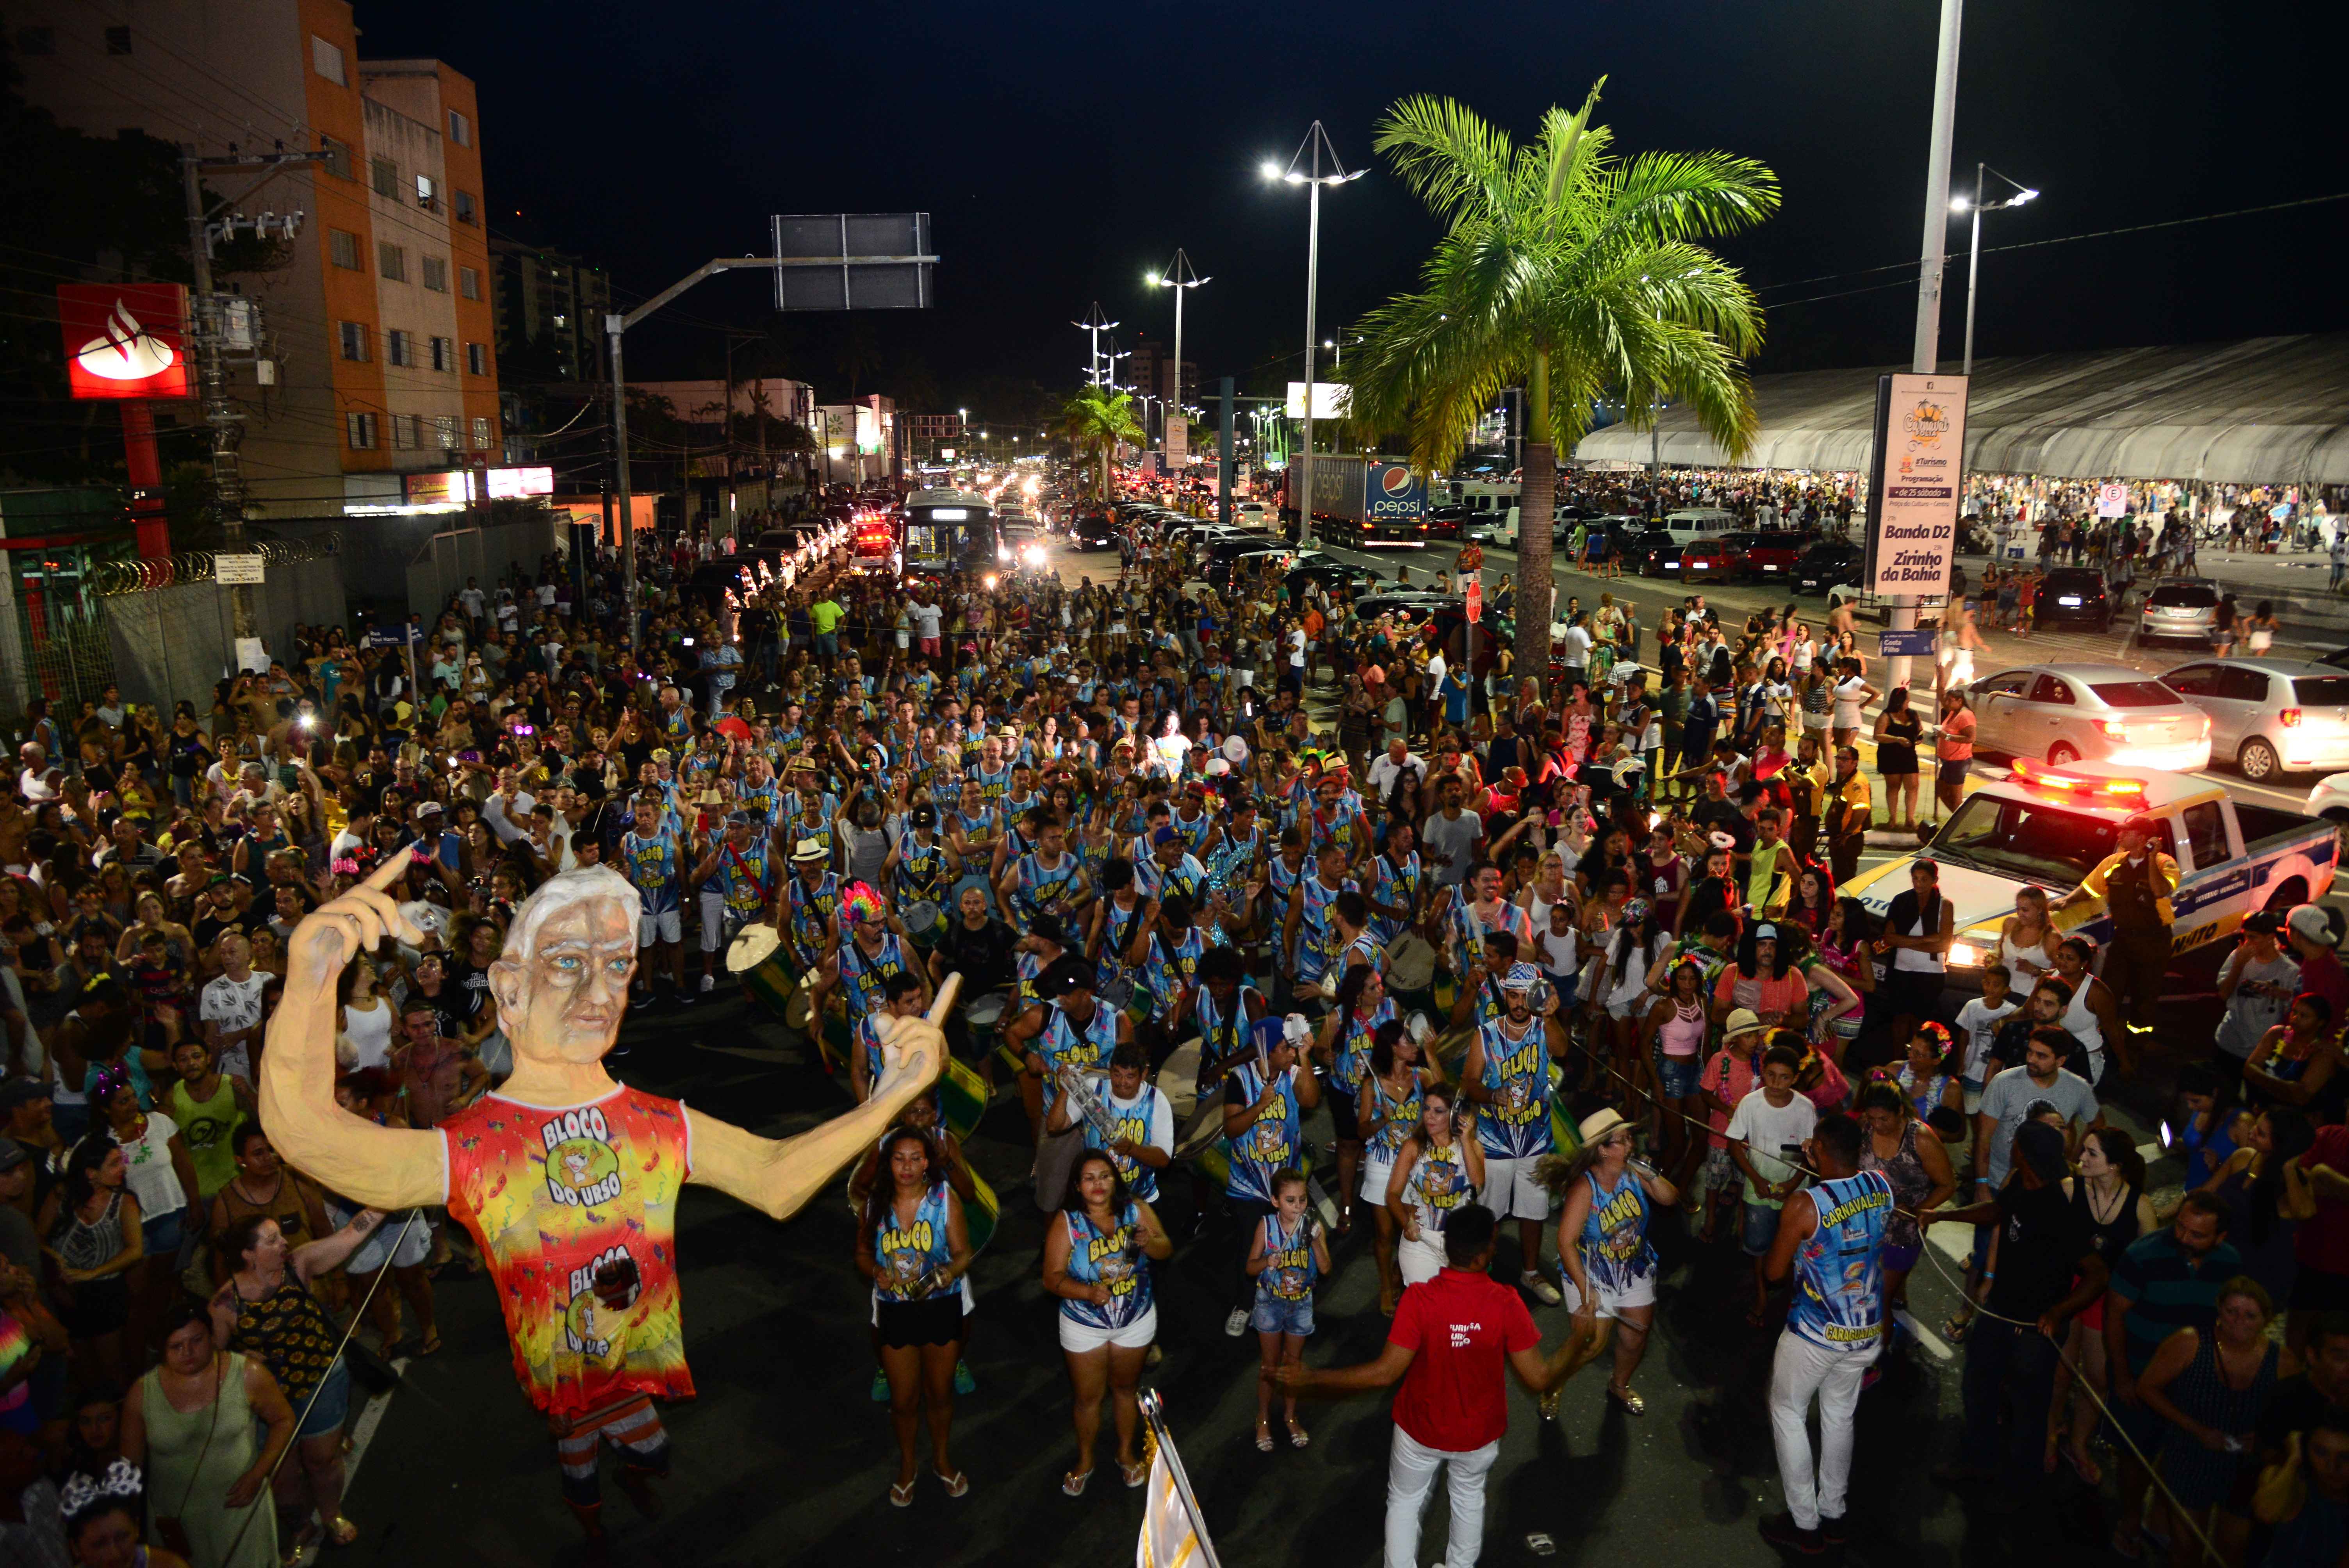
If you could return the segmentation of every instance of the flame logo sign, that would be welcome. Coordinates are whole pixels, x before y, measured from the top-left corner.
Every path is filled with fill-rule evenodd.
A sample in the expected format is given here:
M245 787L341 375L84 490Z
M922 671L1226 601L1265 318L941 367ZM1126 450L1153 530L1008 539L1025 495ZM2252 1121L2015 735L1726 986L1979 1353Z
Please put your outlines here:
M109 380L141 380L161 374L175 362L172 348L145 329L119 297L107 319L104 333L84 344L77 353L77 364L90 374Z

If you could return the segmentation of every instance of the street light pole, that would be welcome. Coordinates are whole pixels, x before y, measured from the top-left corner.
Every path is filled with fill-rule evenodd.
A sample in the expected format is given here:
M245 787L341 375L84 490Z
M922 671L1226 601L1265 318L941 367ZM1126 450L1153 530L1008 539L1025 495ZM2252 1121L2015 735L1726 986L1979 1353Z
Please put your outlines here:
M1971 200L1962 197L1952 199L1950 204L1953 211L1971 210L1971 237L1968 274L1963 372L1970 377L1973 354L1976 296L1982 212L2018 207L2036 199L2040 192L1994 170L1988 170L1985 163L1978 162L1975 188ZM1984 203L1984 174L1997 174L2000 179L2014 188L2014 193L1999 202Z
M1290 461L1291 491L1299 508L1299 549L1312 544L1312 488L1314 397L1317 337L1319 222L1322 187L1358 180L1367 170L1346 170L1317 119L1285 170L1268 161L1262 168L1265 178L1309 186L1309 245L1304 397L1300 449ZM1323 172L1323 150L1329 153L1330 173ZM1309 149L1309 167L1300 170L1299 162L1307 160Z
M1184 297L1186 292L1211 281L1212 274L1204 277L1196 273L1185 251L1179 247L1164 274L1154 272L1144 275L1149 287L1172 289L1174 295L1174 326L1173 346L1174 388L1172 407L1177 414L1184 409L1183 379ZM1161 429L1163 437L1168 429L1162 404Z

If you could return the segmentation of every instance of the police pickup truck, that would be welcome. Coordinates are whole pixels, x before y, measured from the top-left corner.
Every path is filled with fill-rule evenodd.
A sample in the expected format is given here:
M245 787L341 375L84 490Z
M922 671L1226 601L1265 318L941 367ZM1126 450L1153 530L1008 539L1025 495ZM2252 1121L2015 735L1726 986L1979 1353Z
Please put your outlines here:
M1967 796L1920 853L1864 872L1840 890L1881 919L1894 897L1909 888L1909 864L1919 857L1937 862L1940 891L1954 904L1955 939L1946 965L1955 984L1997 960L2000 927L2023 886L2039 885L2055 901L2073 891L2115 848L2117 825L2135 815L2154 820L2153 847L2176 858L2180 880L2174 903L2173 953L2181 954L2230 936L2249 914L2309 903L2329 892L2341 846L2336 824L2240 800L2204 778L2080 761L2055 768L2017 758L2011 779L1985 783ZM2112 922L2099 899L2054 913L2056 925L2106 944L2113 936Z

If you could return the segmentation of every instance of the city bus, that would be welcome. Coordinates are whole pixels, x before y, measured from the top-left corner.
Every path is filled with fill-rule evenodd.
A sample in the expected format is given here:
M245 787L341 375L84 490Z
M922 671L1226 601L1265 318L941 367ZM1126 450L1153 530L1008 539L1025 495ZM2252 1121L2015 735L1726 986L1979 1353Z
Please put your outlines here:
M1000 542L994 508L985 495L959 490L925 490L909 496L904 506L903 567L907 575L941 575L958 571L974 579L999 570Z

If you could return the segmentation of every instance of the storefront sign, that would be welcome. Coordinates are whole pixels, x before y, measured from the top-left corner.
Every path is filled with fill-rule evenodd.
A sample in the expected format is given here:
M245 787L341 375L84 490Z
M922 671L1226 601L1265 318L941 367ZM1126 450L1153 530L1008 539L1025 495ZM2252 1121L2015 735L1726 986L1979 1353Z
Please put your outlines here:
M57 300L71 396L78 399L178 399L194 395L186 356L187 288L175 283L140 284L60 284Z
M406 503L410 506L441 506L460 509L469 503L470 492L467 474L460 470L407 474L403 476Z
M550 467L531 468L493 468L486 470L487 496L490 500L521 499L551 495L553 491L552 470Z
M1937 598L1946 594L1954 561L1958 514L1962 488L1967 378L1961 376L1893 374L1879 377L1870 497L1867 583L1875 594Z

